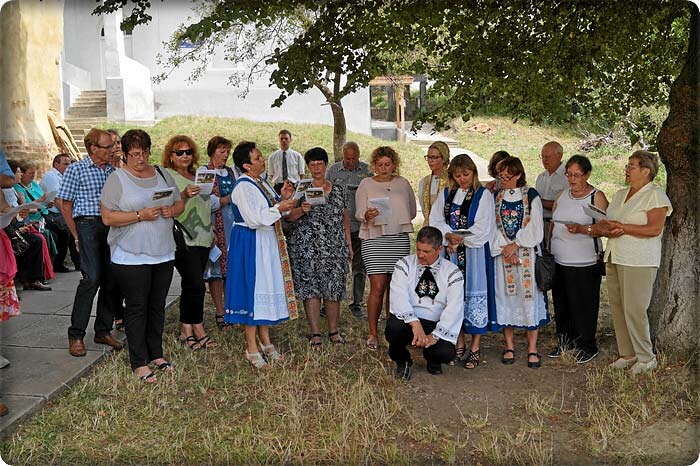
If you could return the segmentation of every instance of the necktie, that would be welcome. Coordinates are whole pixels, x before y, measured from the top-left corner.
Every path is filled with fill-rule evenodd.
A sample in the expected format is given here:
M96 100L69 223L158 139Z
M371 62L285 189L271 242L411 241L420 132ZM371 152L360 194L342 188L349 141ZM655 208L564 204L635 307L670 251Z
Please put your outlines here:
M287 154L286 152L287 151L283 151L282 158L282 180L283 182L287 180L288 178Z
M421 276L415 289L415 291L419 298L419 302L421 302L422 298L426 296L432 299L434 304L434 300L438 293L439 289L436 281L433 275L429 266L427 266Z

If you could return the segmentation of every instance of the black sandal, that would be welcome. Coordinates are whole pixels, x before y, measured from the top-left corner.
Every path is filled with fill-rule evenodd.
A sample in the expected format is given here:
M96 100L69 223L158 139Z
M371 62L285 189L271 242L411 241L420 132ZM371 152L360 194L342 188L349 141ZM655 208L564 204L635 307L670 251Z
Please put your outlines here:
M337 345L342 345L346 343L345 339L340 335L338 331L334 331L336 332L329 332L328 336L330 341L334 344ZM337 335L339 337L336 339L331 338Z
M464 355L466 351L466 347L458 347L456 350L456 354L454 359L448 363L450 364L448 365L452 366L456 365L461 360Z
M503 351L503 355L501 361L501 362L506 365L510 365L514 363L515 357L515 353L514 349L511 349L507 348ZM504 356L508 353L510 353L514 354L512 358L507 358Z
M221 330L226 328L230 326L230 324L225 323L224 316L222 315L216 315L215 318L215 322L218 329Z
M320 341L314 341L315 338L321 339L321 334L317 333L313 333L310 338L309 341L309 345L313 348L318 348L322 346L322 342Z
M479 366L480 360L480 350L476 350L478 351L470 351L467 357L464 367L467 369L474 369Z
M202 349L213 348L217 348L218 344L215 340L208 335L205 334L202 338L197 339L197 341Z
M537 361L532 362L528 360L528 366L530 368L537 368L541 367L541 357L539 353L533 352L529 352L528 354L528 359L530 358L529 357L534 356L538 358Z
M189 335L186 339L182 340L183 339L180 340L182 344L186 344L192 351L197 351L201 349L202 349L202 345L200 343L194 335Z

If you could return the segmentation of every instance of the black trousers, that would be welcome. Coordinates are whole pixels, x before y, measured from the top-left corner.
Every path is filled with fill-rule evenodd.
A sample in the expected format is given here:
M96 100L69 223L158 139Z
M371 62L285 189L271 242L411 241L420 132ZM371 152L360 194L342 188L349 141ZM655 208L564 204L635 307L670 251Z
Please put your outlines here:
M162 337L164 326L166 297L172 280L174 260L158 264L138 265L126 265L112 264L112 270L124 294L126 305L124 316L124 322L128 345L130 362L132 370L146 365L151 361L163 357L162 344Z
M599 307L601 277L595 265L584 267L573 267L557 264L555 279L552 291L557 334L566 342L572 344L578 349L593 353L597 351L596 335Z
M16 276L18 282L28 282L41 281L45 279L44 274L44 265L42 240L36 234L27 232L20 235L29 243L30 247L22 254L15 257L18 271Z
M385 336L389 344L389 348L388 352L391 359L398 364L407 362L412 363L410 353L407 347L413 341L413 332L411 326L391 314L385 329ZM423 354L427 362L428 368L439 368L441 364L448 363L454 359L456 352L455 345L441 338L436 344L424 349ZM432 332L435 328L437 323L423 319L419 319L424 331L426 335Z
M367 276L361 252L362 239L359 238L359 231L357 232L351 232L351 243L353 251L353 257L351 265L352 275L352 301L349 307L358 311L360 310L364 294L366 279Z
M189 246L186 252L176 252L175 261L175 266L181 276L181 292L179 304L180 310L180 322L184 324L198 324L203 322L203 312L204 300L206 292L205 282L203 276L209 253L209 249L204 247Z

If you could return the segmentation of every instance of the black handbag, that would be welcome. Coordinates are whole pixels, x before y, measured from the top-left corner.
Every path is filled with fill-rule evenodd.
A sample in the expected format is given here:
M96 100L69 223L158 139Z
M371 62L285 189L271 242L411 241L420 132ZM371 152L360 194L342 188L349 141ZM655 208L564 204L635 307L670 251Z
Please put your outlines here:
M193 238L186 228L177 220L173 218L173 237L175 241L176 245L176 252L186 252L188 249L185 238L185 234L191 241Z
M551 290L553 287L556 270L556 265L554 256L543 248L540 247L541 255L536 255L535 264L535 280L538 288L544 292Z
M13 252L15 256L19 256L25 253L30 247L29 243L14 226L9 225L4 229L9 238L11 242Z
M595 267L596 267L596 271L601 277L606 275L606 268L604 260L604 251L599 249L598 242L597 238L593 237L594 246L596 254L597 260ZM591 204L594 205L594 195L596 191L595 189L591 194ZM592 223L594 224L596 223L595 218L592 218Z

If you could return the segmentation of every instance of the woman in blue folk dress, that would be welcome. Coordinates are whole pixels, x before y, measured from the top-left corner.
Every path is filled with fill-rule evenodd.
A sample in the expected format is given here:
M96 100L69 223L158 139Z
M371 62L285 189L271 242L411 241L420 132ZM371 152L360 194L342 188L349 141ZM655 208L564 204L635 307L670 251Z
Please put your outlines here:
M297 316L297 308L285 238L280 223L282 213L289 211L295 204L292 184L286 183L282 190L282 199L277 195L271 186L259 178L265 170L265 161L253 142L240 142L233 151L233 159L236 166L243 173L236 181L231 196L234 218L234 225L230 236L226 284L224 320L227 324L243 324L246 343L246 359L256 368L266 367L269 363L281 361L283 357L271 342L268 327Z
M430 215L430 224L441 230L445 238L446 254L462 271L465 277L465 298L463 327L457 342L457 358L464 357L465 351L464 333L472 335L470 350L466 358L465 367L469 369L475 369L480 361L480 336L493 328L489 327L495 318L495 302L493 272L493 262L488 243L495 228L493 197L490 192L480 185L477 168L471 158L464 153L453 158L448 168L449 186L436 200ZM464 230L469 233L456 234L454 230Z
M509 157L498 163L498 173L502 188L496 193L494 201L495 207L496 226L490 243L491 253L494 258L495 289L497 310L496 323L499 328L503 328L505 344L502 360L502 364L513 364L515 359L514 342L514 328L526 328L527 344L527 363L529 368L537 368L541 366L540 356L537 351L538 328L549 323L545 295L537 288L535 280L535 271L536 247L542 242L543 236L542 204L536 189L527 186L524 169L520 160L515 157Z

